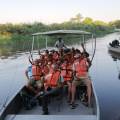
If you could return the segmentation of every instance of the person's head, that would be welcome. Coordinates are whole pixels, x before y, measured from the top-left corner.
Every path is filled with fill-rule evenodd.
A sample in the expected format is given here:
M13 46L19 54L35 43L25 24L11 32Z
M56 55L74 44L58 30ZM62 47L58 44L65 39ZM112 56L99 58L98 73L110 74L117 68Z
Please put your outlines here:
M35 59L34 62L35 65L39 65L39 59Z
M81 51L78 49L76 49L76 54L81 54Z
M58 38L59 42L62 42L62 38L60 37Z
M53 56L49 57L48 61L48 65L52 65L53 61L52 57Z
M49 51L47 50L45 50L45 54L49 54Z
M72 49L71 49L74 54L75 52L75 48L73 46Z
M74 57L75 60L79 59L81 56L80 54L76 54Z

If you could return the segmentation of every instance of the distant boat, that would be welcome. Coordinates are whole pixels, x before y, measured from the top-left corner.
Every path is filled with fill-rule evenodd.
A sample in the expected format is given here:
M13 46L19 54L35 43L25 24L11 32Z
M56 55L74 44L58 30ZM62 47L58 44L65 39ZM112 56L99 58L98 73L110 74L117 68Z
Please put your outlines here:
M118 47L114 47L108 46L108 50L116 53L120 53L120 46Z
M109 42L108 49L108 50L112 52L117 53L119 54L120 52L120 45L118 40L113 40L110 44Z
M37 106L30 110L25 110L25 108L23 106L22 100L21 91L25 89L25 87L22 88L14 95L13 96L7 103L4 108L0 113L1 120L5 119L6 120L43 120L100 120L100 116L99 105L96 93L94 87L93 81L90 82L92 82L92 86L93 90L91 100L91 107L87 107L81 103L80 99L78 99L78 104L79 104L77 108L75 109L70 109L70 107L66 101L66 97L65 92L63 98L59 101L55 99L54 98L49 106L50 115L42 115L42 113L41 106ZM47 36L56 35L62 35L66 34L73 35L82 35L84 39L85 34L86 35L92 35L91 33L78 30L59 30L55 31L51 31L49 32L37 33L33 34L33 42L34 40L34 36L39 35L49 35ZM82 85L84 86L80 86L80 88L85 87L87 86ZM46 49L47 47L47 40L46 42ZM33 46L32 47L33 49Z

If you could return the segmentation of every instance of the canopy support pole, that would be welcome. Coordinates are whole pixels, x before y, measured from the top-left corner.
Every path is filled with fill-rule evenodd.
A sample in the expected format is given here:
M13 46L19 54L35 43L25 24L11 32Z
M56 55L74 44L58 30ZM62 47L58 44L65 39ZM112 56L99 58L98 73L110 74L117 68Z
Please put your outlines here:
M82 40L85 48L86 48L85 41L85 36L83 34L82 39L84 40Z
M48 44L47 41L47 36L46 38L46 50L48 46L47 45Z
M32 57L33 56L33 52L34 46L34 39L35 39L33 35L32 46L32 51L31 49L32 53Z
M37 36L37 43L38 45L37 46L39 51L39 36Z

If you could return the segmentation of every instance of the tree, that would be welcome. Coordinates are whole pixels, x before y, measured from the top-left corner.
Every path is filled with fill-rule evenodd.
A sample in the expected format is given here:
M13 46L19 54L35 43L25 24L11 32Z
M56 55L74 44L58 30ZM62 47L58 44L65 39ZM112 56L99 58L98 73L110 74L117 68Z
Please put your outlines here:
M83 21L84 24L89 24L89 25L93 23L93 19L89 17L86 17Z
M99 20L98 20L94 21L95 26L96 25L103 26L107 26L107 23L104 22Z
M109 25L114 26L116 28L120 28L120 20L115 20L117 21L110 22Z
M81 14L79 13L74 17L69 20L72 22L80 23L83 18Z

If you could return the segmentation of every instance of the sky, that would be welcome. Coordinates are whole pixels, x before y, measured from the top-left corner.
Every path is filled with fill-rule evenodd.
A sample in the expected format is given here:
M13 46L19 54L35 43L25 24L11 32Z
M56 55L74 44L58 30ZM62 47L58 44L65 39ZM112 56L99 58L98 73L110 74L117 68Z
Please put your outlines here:
M60 23L68 20L73 17L77 14L80 13L84 18L86 17L90 17L94 20L101 20L107 22L112 21L118 19L120 19L120 0L0 0L0 24L3 23L19 23L23 22L27 23L36 22L42 22L47 24L54 23Z

